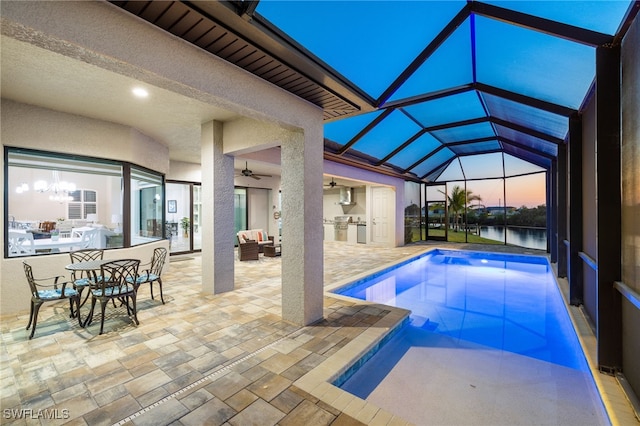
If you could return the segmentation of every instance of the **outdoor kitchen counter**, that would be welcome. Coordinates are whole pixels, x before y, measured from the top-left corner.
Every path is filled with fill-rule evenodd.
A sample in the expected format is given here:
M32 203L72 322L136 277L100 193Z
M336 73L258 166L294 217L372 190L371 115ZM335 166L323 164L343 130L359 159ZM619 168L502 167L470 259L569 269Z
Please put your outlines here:
M325 222L323 225L324 231L324 241L335 241L335 235L334 224Z
M353 244L353 245L357 244L357 229L358 227L356 223L349 223L348 227L347 236L347 243L349 244Z

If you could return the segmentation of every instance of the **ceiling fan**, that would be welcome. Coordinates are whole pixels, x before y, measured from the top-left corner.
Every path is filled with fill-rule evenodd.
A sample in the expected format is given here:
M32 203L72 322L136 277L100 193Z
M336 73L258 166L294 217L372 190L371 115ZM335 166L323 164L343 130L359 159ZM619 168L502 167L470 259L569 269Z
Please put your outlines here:
M334 188L335 187L339 185L334 181L334 180L333 176L330 183L329 181L329 183L324 185L326 187Z
M250 177L254 179L259 180L263 177L272 177L272 175L258 174L253 173L252 170L248 169L248 162L245 162L245 169L241 170L241 176Z

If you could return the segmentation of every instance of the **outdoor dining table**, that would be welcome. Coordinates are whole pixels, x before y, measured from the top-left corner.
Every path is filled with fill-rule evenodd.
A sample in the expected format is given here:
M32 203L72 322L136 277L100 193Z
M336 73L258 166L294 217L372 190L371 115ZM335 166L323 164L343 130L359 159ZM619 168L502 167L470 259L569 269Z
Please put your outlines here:
M72 238L70 237L64 238L61 237L57 239L48 238L40 239L35 239L33 242L33 246L35 250L46 249L51 249L70 248L75 247L80 248L83 242L81 238Z
M102 265L106 263L113 261L111 260L107 260L101 259L103 260L94 260L78 262L69 264L65 266L65 269L74 272L89 272L93 274L96 279L96 271L101 270Z
M113 260L106 260L94 260L78 262L69 264L65 266L65 269L74 272L85 272L91 274L93 283L98 283L98 273L95 271L100 271L103 264L104 264L109 262ZM82 293L86 287L91 287L90 283L87 285L75 286L78 293L80 299L82 299ZM89 297L91 292L90 289L85 298L80 303L78 309L78 316L79 314L79 309L85 304Z

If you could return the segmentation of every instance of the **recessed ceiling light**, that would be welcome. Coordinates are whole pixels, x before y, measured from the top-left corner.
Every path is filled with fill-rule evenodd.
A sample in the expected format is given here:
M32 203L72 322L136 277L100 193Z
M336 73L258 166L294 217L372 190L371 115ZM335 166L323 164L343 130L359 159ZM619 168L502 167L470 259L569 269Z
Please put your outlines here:
M147 90L143 88L135 88L131 90L136 97L144 98L148 96L149 94Z

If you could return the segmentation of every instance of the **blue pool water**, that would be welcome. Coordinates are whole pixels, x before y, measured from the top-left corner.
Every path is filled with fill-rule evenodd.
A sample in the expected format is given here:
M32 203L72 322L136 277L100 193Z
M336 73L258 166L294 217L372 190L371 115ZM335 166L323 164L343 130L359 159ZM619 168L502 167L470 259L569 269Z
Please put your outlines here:
M410 327L428 331L584 371L589 369L546 258L537 256L443 250L433 250L415 259L369 278L334 291L339 294L356 298L404 308L411 310Z
M416 425L552 425L575 426L611 424L546 257L447 250L434 250L416 258L334 291L343 295L411 310L408 322L377 348L366 355L334 382L336 386Z

